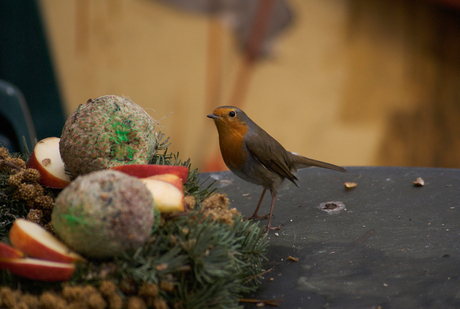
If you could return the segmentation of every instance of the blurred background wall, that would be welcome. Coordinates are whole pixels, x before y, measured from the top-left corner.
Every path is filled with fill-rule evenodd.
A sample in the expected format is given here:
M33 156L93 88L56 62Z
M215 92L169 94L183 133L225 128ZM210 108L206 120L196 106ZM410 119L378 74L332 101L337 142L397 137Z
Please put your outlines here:
M268 52L249 61L228 24L222 21L221 15L212 17L151 0L71 0L67 1L39 0L38 5L43 23L65 116L90 98L111 94L126 96L146 109L159 123L159 128L172 140L171 151L179 151L181 159L191 158L193 167L199 167L201 171L224 169L218 148L217 132L212 121L206 117L216 106L232 104L239 106L255 121L288 149L312 158L345 166L381 165L406 166L460 167L460 6L458 1L376 0L290 0L285 2L292 12L292 22L264 47ZM35 102L27 98L30 105Z

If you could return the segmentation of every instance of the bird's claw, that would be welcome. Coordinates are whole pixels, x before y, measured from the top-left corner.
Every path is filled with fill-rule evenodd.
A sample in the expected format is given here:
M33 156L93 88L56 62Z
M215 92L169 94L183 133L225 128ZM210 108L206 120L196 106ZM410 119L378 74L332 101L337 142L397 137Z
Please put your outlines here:
M283 227L284 225L285 224L280 224L280 225L273 227L271 225L267 225L267 227L265 229L264 234L268 233L271 230L280 230L282 225Z

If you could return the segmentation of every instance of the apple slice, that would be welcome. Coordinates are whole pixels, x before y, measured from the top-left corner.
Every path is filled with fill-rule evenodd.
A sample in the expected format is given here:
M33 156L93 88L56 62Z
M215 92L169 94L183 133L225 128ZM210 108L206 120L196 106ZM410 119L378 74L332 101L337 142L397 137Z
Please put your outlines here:
M152 193L154 202L154 206L162 213L168 213L181 211L185 210L183 201L184 197L182 190L180 190L175 186L170 183L161 180L148 178L142 178L140 179L146 186L148 190Z
M11 273L34 280L45 281L65 281L70 279L75 269L75 263L63 263L47 261L30 258L0 258L0 269L8 269Z
M23 252L12 247L4 243L0 242L0 258L21 258L24 256Z
M183 184L181 180L178 175L172 174L159 174L161 175L156 175L148 177L145 177L151 179L156 179L158 180L167 182L173 185L178 188L182 193L183 191Z
M37 143L26 165L29 168L33 168L39 171L41 176L40 180L40 184L47 187L61 189L67 186L70 182L70 178L65 172L64 164L61 158L59 147L60 138L54 137L50 137L42 140Z
M187 180L189 169L184 166L163 165L145 164L135 164L131 165L120 165L110 168L138 178L144 178L156 175L163 174L176 174L181 180L184 184Z
M59 262L71 262L83 260L83 257L73 252L63 243L54 236L39 225L33 222L22 219L16 219L10 231L9 236L10 241L13 246L30 256L45 260Z

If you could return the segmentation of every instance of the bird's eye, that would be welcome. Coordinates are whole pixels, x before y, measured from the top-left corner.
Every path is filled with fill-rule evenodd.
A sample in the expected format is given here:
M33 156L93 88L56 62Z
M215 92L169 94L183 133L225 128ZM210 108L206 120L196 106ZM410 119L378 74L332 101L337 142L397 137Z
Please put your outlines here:
M235 117L236 114L235 111L230 111L229 114L230 117Z

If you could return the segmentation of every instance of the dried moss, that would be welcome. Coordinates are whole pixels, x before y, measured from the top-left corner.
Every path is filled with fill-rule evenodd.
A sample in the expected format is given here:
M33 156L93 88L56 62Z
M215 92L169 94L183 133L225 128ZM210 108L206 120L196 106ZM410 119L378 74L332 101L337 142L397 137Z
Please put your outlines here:
M203 201L202 206L200 211L203 215L203 219L207 218L211 218L211 220L226 224L233 225L236 218L242 215L238 210L234 208L228 209L229 204L229 200L225 194L219 194L217 193L210 196L210 197Z

